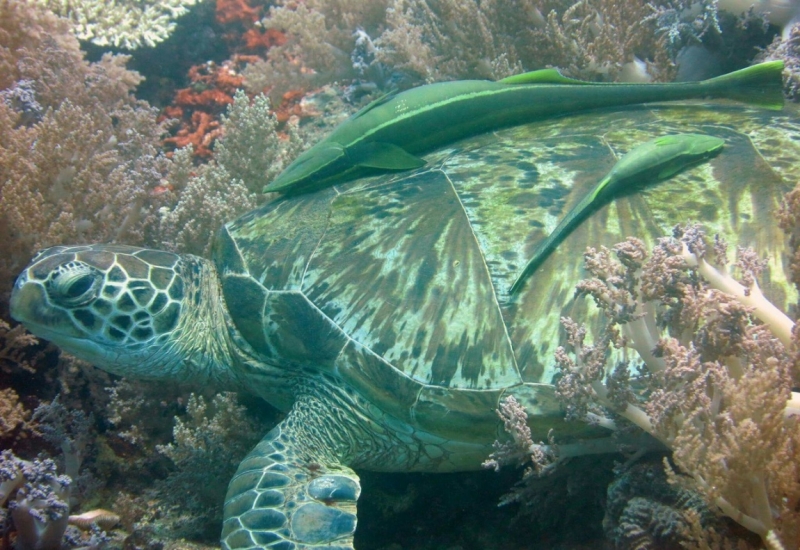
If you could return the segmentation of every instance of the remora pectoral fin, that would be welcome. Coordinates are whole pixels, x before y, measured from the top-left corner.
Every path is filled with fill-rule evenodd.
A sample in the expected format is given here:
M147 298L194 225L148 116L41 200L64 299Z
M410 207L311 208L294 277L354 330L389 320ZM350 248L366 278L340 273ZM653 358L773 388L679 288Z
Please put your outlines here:
M384 170L405 170L422 167L427 163L424 160L409 153L400 147L389 143L381 142L372 142L368 143L361 143L347 149L347 154L352 164L367 168L372 168Z

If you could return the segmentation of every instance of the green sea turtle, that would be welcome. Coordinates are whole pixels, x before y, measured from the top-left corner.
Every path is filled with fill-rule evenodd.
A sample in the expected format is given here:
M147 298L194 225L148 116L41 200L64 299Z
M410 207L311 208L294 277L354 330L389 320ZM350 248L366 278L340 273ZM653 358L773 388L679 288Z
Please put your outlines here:
M599 429L564 421L553 391L554 351L560 341L559 318L563 315L595 320L586 301L572 299L586 245L611 245L632 234L651 242L680 222L699 221L734 244L751 245L770 259L764 283L765 293L781 307L789 301L783 238L773 217L783 195L800 177L800 128L794 108L776 112L723 104L698 104L585 114L530 124L464 140L426 156L424 168L363 179L307 194L275 198L222 228L211 259L117 245L58 246L39 253L17 279L11 301L12 315L39 335L113 373L142 378L195 381L254 392L288 414L242 462L227 491L222 536L223 548L352 549L360 484L355 470L438 472L477 469L503 431L495 411L501 399L514 395L527 409L534 438L543 440L551 428L560 443L603 436ZM722 154L667 181L606 204L575 229L512 298L507 291L538 244L610 169L621 155L657 136L688 131L724 138Z

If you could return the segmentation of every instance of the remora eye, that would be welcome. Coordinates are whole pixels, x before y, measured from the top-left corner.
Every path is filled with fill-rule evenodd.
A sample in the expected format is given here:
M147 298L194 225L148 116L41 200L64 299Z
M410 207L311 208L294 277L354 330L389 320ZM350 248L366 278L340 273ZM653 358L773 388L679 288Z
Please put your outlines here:
M51 298L61 305L72 307L83 305L95 298L99 288L100 276L91 268L84 264L71 264L64 266L54 275L48 288Z

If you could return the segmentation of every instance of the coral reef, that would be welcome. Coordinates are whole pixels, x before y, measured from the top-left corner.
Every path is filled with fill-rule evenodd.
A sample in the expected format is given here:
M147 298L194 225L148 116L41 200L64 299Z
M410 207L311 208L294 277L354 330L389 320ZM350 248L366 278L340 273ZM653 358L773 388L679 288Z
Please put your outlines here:
M632 62L641 58L655 78L670 78L677 49L699 41L714 49L713 36L733 34L704 2L706 18L692 19L679 1L643 3L631 0L566 1L428 0L316 0L296 1L220 0L177 20L193 0L68 3L58 0L0 1L0 227L5 252L0 257L0 316L6 314L8 289L20 266L40 247L70 241L112 241L207 255L218 226L259 203L261 187L287 164L306 143L317 139L367 100L387 90L424 82L457 78L498 78L517 72L555 64L574 76L604 80L618 79ZM56 350L0 320L0 445L14 450L2 458L16 484L0 500L21 502L11 535L23 549L35 545L91 547L108 540L97 530L79 533L64 521L114 530L112 547L160 549L192 546L178 536L216 542L219 508L229 474L253 440L268 429L255 421L255 404L244 410L233 395L190 394L190 390L118 381ZM477 544L482 548L526 548L533 537L520 520L509 536L510 511L489 510L492 524L473 522L503 488L481 473L451 479L371 477L386 503L377 519L365 512L359 532L378 548L393 536L406 547L425 548ZM561 475L562 467L542 480L530 474L514 494L526 514L541 514L535 537L552 537L566 523L598 535L600 501L608 478L584 461L584 477ZM133 95L142 93L141 75L126 69L127 56L100 55L104 50L84 43L94 61L87 62L76 38L133 50L141 67L161 65L178 47L194 52L183 65L170 65L172 84L167 92L161 78L147 77L166 107L161 116ZM540 452L529 468L569 456L567 445L535 445L520 432L518 444ZM178 23L189 40L173 34L173 49L141 48L164 39ZM466 528L442 534L439 526L457 513ZM530 453L506 449L508 462L530 461ZM167 117L180 120L178 128L164 140ZM424 528L409 537L408 524L423 517ZM67 492L58 481L60 471L74 478ZM794 57L791 40L775 55ZM512 406L506 412L510 425L521 424ZM605 421L607 412L593 406L597 421ZM202 29L186 22L206 16ZM197 500L182 499L188 485ZM41 5L68 16L60 20ZM392 535L386 535L386 522L393 522Z
M789 28L788 37L777 36L769 47L756 58L765 61L770 60L783 60L785 68L784 71L784 92L786 96L794 101L800 100L800 23L796 23Z
M702 531L708 531L712 529L728 542L735 546L735 536L724 522L710 510L705 500L700 495L689 488L687 483L671 483L666 474L662 463L657 460L646 460L624 469L608 487L603 525L608 538L617 550L674 549L686 548L692 544L692 535L695 524Z
M162 118L172 118L180 121L180 127L174 136L166 138L164 142L168 147L179 148L190 146L197 157L208 159L213 155L213 145L216 139L223 134L219 117L229 105L233 103L233 94L243 86L243 77L238 74L235 58L220 65L210 62L192 67L188 73L192 83L190 87L178 90L172 104L164 109Z
M203 397L192 394L188 398L185 417L176 417L173 432L173 442L155 447L157 451L168 457L178 468L165 479L165 504L181 511L179 518L172 527L176 534L191 534L204 533L210 538L217 536L222 519L222 506L229 481L235 472L240 460L260 439L267 428L254 421L239 402L235 393L226 392L215 395L208 403Z
M9 451L3 451L0 455L0 507L5 506L8 500L8 508L16 530L16 547L22 550L56 550L60 548L62 539L67 527L69 507L67 503L71 481L69 477L57 475L55 463L49 459L28 462L18 458Z
M224 223L256 206L264 182L278 174L300 151L303 143L290 125L286 139L281 138L276 131L278 124L277 118L270 112L268 99L262 95L255 98L252 105L244 92L239 91L235 95L227 114L221 118L227 134L217 143L215 162L209 165L193 168L190 149L180 149L175 154L171 173L167 180L180 198L170 207L163 207L160 213L160 231L164 246L171 249L200 254L208 254L217 229Z
M271 7L268 14L259 24L266 31L273 29L285 34L286 41L269 49L264 60L251 64L244 72L247 88L255 93L268 92L273 102L277 104L282 95L291 90L307 90L344 77L352 77L353 72L350 55L355 43L354 32L358 26L374 34L384 22L387 0L371 0L367 2L356 0L339 0L333 1L315 0L299 3L287 0L281 0Z
M531 32L530 46L538 57L545 65L558 67L571 76L591 80L616 81L624 71L630 72L638 60L648 66L649 79L668 81L674 76L673 57L669 55L664 37L657 34L651 4L621 0L602 0L597 2L582 1L568 4L551 2L543 12L546 20ZM639 21L639 25L631 26L628 21Z
M800 544L800 520L796 505L800 498L800 475L795 453L800 441L796 399L792 392L797 376L787 350L791 350L793 322L764 298L756 282L762 266L752 251L739 250L740 283L727 272L726 245L717 239L713 248L707 246L702 232L696 225L676 229L673 237L661 239L649 257L642 243L633 237L613 248L618 260L613 260L610 249L586 250L586 267L593 278L580 283L577 293L590 295L611 321L607 331L588 344L586 331L571 319L563 319L568 344L555 352L561 372L556 389L572 418L587 419L589 414L602 415L598 404L652 435L668 447L678 468L692 478L694 488L721 512L760 536L769 548L794 548ZM615 365L606 365L610 346L635 351L644 363L637 367L622 359Z
M228 144L219 147L220 160L211 168L194 169L181 154L172 162L159 148L164 128L147 104L136 100L131 93L140 81L139 75L124 68L127 57L105 55L99 62L87 63L64 23L32 6L6 0L0 6L2 29L0 33L0 66L5 67L0 95L0 120L9 131L0 136L0 188L4 199L0 211L0 232L4 237L6 254L0 259L0 288L9 289L14 275L38 248L66 241L120 241L203 253L219 224L254 206L261 186L299 151L300 140L290 126L280 139L267 104L257 102L251 110L231 115ZM188 126L166 142L178 148L192 145L198 154L207 158L227 119L217 120L226 107L234 108L234 94L242 82L233 64L195 66L191 74L195 85L178 93L177 103L166 115L182 117ZM214 214L198 226L186 222L203 211ZM246 137L238 130L236 125L251 124ZM249 100L241 96L237 109L244 109ZM198 200L208 207L188 211L184 209L198 206ZM200 179L190 182L193 172Z
M197 0L129 0L111 3L99 0L82 0L77 2L65 0L34 0L40 5L59 15L66 17L72 22L74 34L81 40L89 40L100 46L112 46L132 50L144 45L152 47L167 38L176 26L175 19L187 13L190 6L195 4Z
M43 403L32 413L31 424L46 442L54 448L61 450L60 468L55 460L39 455L36 459L24 460L7 450L0 453L0 515L4 533L14 532L15 536L15 547L21 550L58 550L63 547L77 547L106 540L99 527L112 527L117 523L110 514L91 513L69 517L70 508L86 501L88 495L96 490L98 485L87 472L81 472L81 465L86 457L90 442L95 438L92 432L93 418L76 409L69 410L60 403L58 397L50 403ZM78 525L89 532L82 534L75 529L68 531L68 524ZM6 503L9 514L5 514Z
M282 2L271 8L259 25L285 33L287 41L267 50L265 59L250 64L243 71L248 89L253 92L269 92L275 103L287 91L295 89L308 90L325 82L341 79L354 80L366 88L384 89L404 88L416 83L469 78L501 78L520 71L555 66L570 76L591 80L672 80L676 73L675 60L688 45L703 45L716 65L715 75L745 65L771 38L763 15L750 11L740 15L719 15L715 1L663 0L648 3L628 0L551 0L506 2L467 0L375 0L357 5L343 0L336 2Z
M64 34L64 26L52 17L41 13L33 6L5 1L0 6L0 65L9 69L3 75L0 123L4 129L0 137L0 228L5 252L0 259L0 287L6 300L12 279L38 248L68 241L115 241L121 239L133 244L146 242L158 201L151 191L159 184L169 165L168 159L158 151L162 127L155 121L156 113L145 104L136 100L131 93L140 80L138 75L125 69L126 57L106 55L96 63L86 63L76 40Z
M261 23L264 28L284 31L288 42L267 51L266 59L249 65L243 72L248 90L269 91L274 102L289 89L306 89L341 77L371 82L381 88L407 87L410 83L469 78L497 79L526 70L555 66L569 75L590 80L646 79L671 80L675 74L675 59L686 45L708 43L712 49L722 49L720 25L715 2L700 2L699 10L690 2L679 0L645 3L626 0L513 2L478 2L474 0L449 0L434 2L426 0L375 0L361 7L366 14L355 25L356 10L347 2L329 5L284 3L272 8ZM726 32L740 48L744 42L762 46L769 37L745 31L763 25L763 17L746 14L726 25Z
M478 78L499 79L531 66L530 49L531 27L535 27L542 16L530 2L521 1L507 2L486 2L450 0L435 3L422 0L394 0L387 9L387 29L374 41L377 48L375 60L401 71L409 72L425 82L429 82L459 78Z

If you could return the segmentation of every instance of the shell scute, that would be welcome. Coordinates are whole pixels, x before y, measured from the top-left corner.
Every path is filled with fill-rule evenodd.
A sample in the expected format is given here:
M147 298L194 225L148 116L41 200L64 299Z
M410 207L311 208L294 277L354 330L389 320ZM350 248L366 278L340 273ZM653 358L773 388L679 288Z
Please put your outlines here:
M349 190L332 201L327 229L307 267L301 291L351 338L380 356L392 367L420 383L463 388L483 388L500 387L519 381L515 360L487 265L459 196L446 174L437 168L386 180L372 180L370 184Z
M274 356L290 362L307 365L317 369L329 370L348 341L348 337L299 292L277 292L273 291L268 293L263 315L263 328L265 336Z
M370 350L354 341L350 340L335 360L335 372L349 383L358 393L385 413L408 422L412 421L411 414L411 409L417 398L420 388L420 384L411 378L396 372L392 366L379 356Z
M267 292L264 288L251 278L232 274L225 274L222 280L222 286L228 308L231 313L235 325L242 335L255 350L267 358L273 355L264 332L264 311L267 298Z

